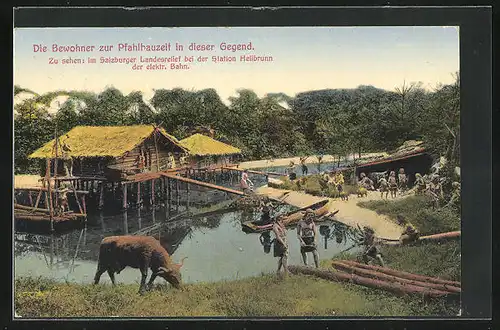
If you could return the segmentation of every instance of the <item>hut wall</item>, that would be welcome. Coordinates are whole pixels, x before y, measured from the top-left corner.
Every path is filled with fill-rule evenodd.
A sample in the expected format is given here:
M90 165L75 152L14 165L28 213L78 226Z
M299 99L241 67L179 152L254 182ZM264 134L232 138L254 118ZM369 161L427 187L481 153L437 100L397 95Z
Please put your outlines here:
M367 166L357 167L356 174L359 178L360 173L363 172L367 174L371 172L382 172L387 170L388 172L393 171L398 172L400 168L404 168L406 173L409 177L408 185L413 185L415 178L415 173L419 173L423 175L429 173L432 163L432 157L427 154L423 154L404 159L396 160L390 162L371 165Z
M205 168L211 166L215 166L219 167L228 165L229 164L233 161L233 157L232 156L222 155L215 155L211 156L191 156L189 162L192 168Z
M157 157L155 145L153 139L147 139L140 145L136 147L123 156L117 159L113 162L112 167L128 175L138 173L138 168L137 161L142 149L145 159L145 165L144 172L157 172ZM166 170L168 163L168 153L171 152L174 154L176 168L180 166L180 157L183 155L178 151L174 149L174 145L171 143L168 144L163 141L157 141L158 155L160 170Z

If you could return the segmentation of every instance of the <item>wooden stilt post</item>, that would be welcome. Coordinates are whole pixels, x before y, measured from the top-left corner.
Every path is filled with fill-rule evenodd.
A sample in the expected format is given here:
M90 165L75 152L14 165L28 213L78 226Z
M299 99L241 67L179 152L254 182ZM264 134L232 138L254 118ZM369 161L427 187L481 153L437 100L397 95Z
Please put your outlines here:
M166 197L166 178L162 176L161 183L162 187L161 185L162 196L162 200L165 201Z
M102 231L105 232L106 230L106 225L104 219L103 213L102 210L99 214L99 217L101 225Z
M137 182L137 207L140 207L141 203L141 182Z
M42 192L42 190L40 190L37 196L36 202L35 203L34 208L38 208L39 203L41 198Z
M187 202L186 207L188 211L190 204L190 187L189 183L186 182L187 199Z
M166 178L167 194L166 193L167 197L167 201L170 206L171 196L171 180L168 178Z
M53 234L51 234L50 239L51 248L50 257L50 264L49 266L51 270L53 265L54 259L54 248L55 250L54 243L54 238Z
M141 208L137 209L137 212L138 226L140 230L142 227L141 209L139 209ZM154 211L153 212L154 214Z
M32 206L33 208L33 201L31 191L28 191L29 200L31 208Z
M116 199L115 183L114 181L113 181L111 184L112 196L113 194L113 199Z
M104 205L104 196L105 182L101 182L100 188L99 203L99 209L103 209Z
M178 212L180 201L180 184L179 180L176 180L176 209Z
M86 201L85 194L82 194L82 201L83 211L85 214L85 223L87 223L87 216Z
M123 214L123 226L124 234L127 235L128 233L128 215L126 211L124 211Z
M122 207L125 211L128 207L127 200L127 183L123 182L122 183L122 190L123 196L122 203Z
M154 177L151 181L151 205L154 205L155 203L155 181Z

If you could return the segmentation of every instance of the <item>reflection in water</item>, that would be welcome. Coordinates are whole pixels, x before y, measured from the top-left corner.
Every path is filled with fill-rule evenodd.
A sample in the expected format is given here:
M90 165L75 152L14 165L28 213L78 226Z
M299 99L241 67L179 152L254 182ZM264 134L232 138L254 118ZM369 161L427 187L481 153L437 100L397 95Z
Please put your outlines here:
M33 253L37 253L42 256L47 269L51 271L56 271L67 270L66 278L70 275L79 264L75 262L77 260L81 247L86 244L86 235L87 229L86 227L78 231L57 236L53 234L49 235L45 235L17 232L14 237L15 246L14 253L16 259L28 256ZM75 242L76 234L79 235Z
M269 254L270 252L273 241L272 239L271 241L271 233L269 232L264 232L259 236L259 240L261 244L263 247L264 253Z
M257 220L260 216L259 212L237 211L186 218L171 219L177 215L172 211L169 218L166 217L168 207L160 208L145 208L141 210L131 210L115 215L97 214L88 220L89 226L82 231L74 231L64 236L54 237L50 235L33 235L16 233L15 242L15 276L43 276L62 281L66 280L81 283L91 283L96 270L100 243L104 237L115 235L137 234L150 235L158 239L172 257L175 263L184 257L188 257L183 268L183 279L187 282L214 281L259 275L263 272L275 272L276 262L271 253L273 234L269 232L262 234L247 234L241 231L241 222ZM300 263L300 247L295 234L295 228L290 228L287 233L290 250L289 264ZM136 269L126 268L117 279L120 283L135 283L141 279ZM345 247L335 243L318 248L321 259L330 258ZM329 241L336 229L342 227L329 223L326 227L332 232L326 234L326 229L319 229ZM26 249L24 241L31 241L30 249ZM341 245L353 244L344 238ZM106 277L102 281L110 283Z

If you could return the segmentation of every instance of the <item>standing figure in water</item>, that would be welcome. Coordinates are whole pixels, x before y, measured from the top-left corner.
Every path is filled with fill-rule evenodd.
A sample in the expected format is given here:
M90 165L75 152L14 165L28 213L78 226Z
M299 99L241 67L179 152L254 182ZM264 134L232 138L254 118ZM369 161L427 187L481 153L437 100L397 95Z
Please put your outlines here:
M306 252L313 252L314 262L317 269L319 266L319 257L317 249L317 229L315 224L313 220L315 216L315 212L311 209L307 209L304 217L297 225L297 234L300 244L300 252L301 252L304 264L307 266L307 257Z
M285 216L281 215L277 217L273 226L273 231L275 235L274 246L274 257L279 257L277 273L279 277L281 268L283 267L283 273L285 277L288 275L287 261L288 259L289 251L286 234L287 234L285 226L283 221Z

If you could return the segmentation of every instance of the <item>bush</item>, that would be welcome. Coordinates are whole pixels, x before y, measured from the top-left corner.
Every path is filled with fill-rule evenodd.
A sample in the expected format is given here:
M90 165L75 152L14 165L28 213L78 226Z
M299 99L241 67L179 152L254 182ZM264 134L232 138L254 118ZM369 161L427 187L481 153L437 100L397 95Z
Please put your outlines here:
M336 187L332 185L325 185L322 181L321 175L311 175L306 177L302 177L292 182L287 176L282 177L278 178L284 183L280 185L276 185L270 182L268 186L283 189L297 191L304 191L304 192L315 196L335 198L339 198L340 195ZM344 192L348 194L356 194L358 187L351 185L343 185Z

